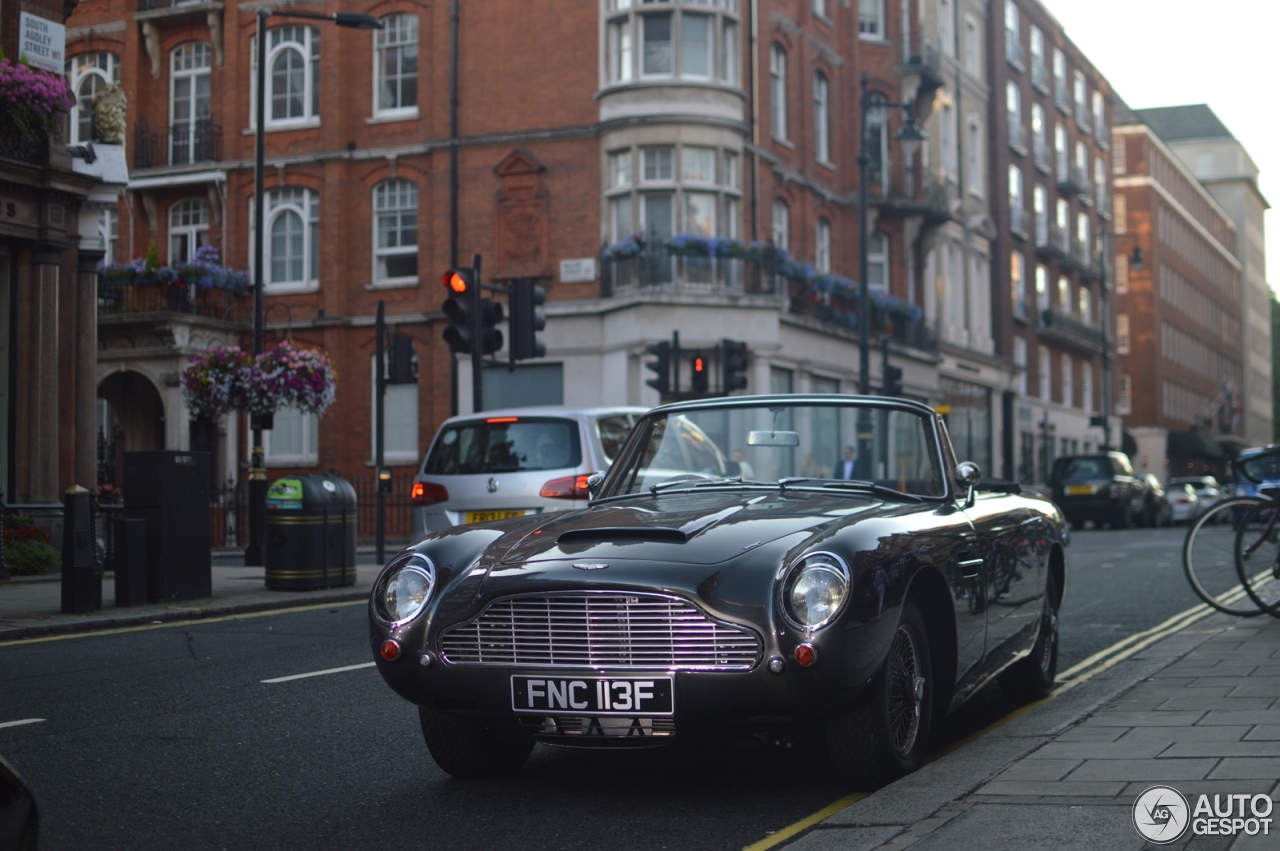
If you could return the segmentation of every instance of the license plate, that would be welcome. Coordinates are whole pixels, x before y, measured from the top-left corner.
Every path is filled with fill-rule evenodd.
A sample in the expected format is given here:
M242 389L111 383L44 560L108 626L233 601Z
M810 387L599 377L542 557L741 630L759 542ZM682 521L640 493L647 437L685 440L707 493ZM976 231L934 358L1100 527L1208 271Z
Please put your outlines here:
M1072 485L1067 488L1068 495L1078 496L1083 495L1093 495L1095 492L1095 486L1091 485Z
M523 516L527 513L522 509L515 510L502 510L470 511L466 513L466 523L484 522Z
M674 709L672 681L671 677L615 678L583 677L579 678L511 676L512 705L513 711L539 714L564 713L599 715L635 715L654 716L673 715Z

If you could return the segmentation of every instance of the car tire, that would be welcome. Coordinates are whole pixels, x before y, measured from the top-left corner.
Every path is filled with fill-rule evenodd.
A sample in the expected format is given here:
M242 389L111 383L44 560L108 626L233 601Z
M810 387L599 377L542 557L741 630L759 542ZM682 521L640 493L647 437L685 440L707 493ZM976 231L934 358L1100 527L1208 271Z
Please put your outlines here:
M825 728L828 758L836 775L855 791L870 792L921 767L927 753L933 717L934 686L927 626L919 610L912 601L907 601L884 663L852 710L829 720Z
M1132 516L1130 511L1126 505L1113 520L1111 524L1113 529L1129 529L1132 525Z
M1030 654L1012 665L999 675L999 683L1005 694L1023 703L1047 696L1054 686L1058 659L1059 623L1057 608L1056 582L1051 572L1046 582L1039 634Z
M462 717L419 706L419 712L422 732L429 751L439 767L450 775L463 779L493 778L513 773L525 763L534 746L534 740L523 732L514 721Z

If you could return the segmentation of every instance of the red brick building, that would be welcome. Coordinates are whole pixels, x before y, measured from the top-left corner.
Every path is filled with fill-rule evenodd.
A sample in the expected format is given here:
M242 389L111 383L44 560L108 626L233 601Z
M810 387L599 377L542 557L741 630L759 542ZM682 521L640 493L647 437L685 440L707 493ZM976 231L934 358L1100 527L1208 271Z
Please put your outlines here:
M1137 442L1134 467L1162 476L1225 474L1226 444L1248 445L1242 435L1243 330L1241 265L1235 254L1237 233L1231 218L1153 130L1130 114L1116 127L1114 165L1116 176L1115 232L1139 247L1145 262L1141 270L1130 268L1126 257L1117 256L1116 298L1117 410Z
M920 34L903 25L899 3L854 7L837 0L673 0L654 4L615 0L556 4L459 3L456 135L451 122L451 7L390 0L347 9L377 15L386 28L370 33L282 15L269 17L265 300L269 343L286 335L329 352L339 371L338 402L320 421L280 411L267 445L268 467L334 469L351 478L371 477L373 316L378 299L386 300L389 324L415 339L420 378L389 396L388 458L405 475L451 406L451 358L442 338L440 271L481 253L486 282L532 276L548 289L547 356L517 368L486 370L484 403L653 404L659 399L645 384L644 345L679 331L685 349L713 351L723 337L745 340L751 353L748 392L855 391L859 373L852 295L856 295L859 77L863 69L886 100L918 102L917 116L927 117L935 84L920 73ZM175 263L203 243L218 245L233 268L250 268L255 7L167 0L84 0L71 21L69 74L78 88L118 79L129 95L131 191L103 226L118 262L144 253L154 239L162 258ZM249 309L245 299L212 313L189 304L103 317L99 396L107 400L116 450L188 446L191 439L175 377L188 357L218 342L248 341ZM893 139L904 116L894 110L882 133L869 282L896 299L897 321L876 313L873 386L881 384L879 335L886 334L910 395L938 400L937 306L920 322L909 305L929 307L922 222L963 221L927 198L929 151L910 162L913 189L901 182L908 170ZM647 235L651 255L671 235L766 241L813 268L775 267L770 259L667 257L645 264L600 250L637 231ZM246 457L244 423L233 416L220 426L221 476L232 480ZM459 410L472 410L469 362L459 361ZM326 14L340 8L331 3L296 7Z

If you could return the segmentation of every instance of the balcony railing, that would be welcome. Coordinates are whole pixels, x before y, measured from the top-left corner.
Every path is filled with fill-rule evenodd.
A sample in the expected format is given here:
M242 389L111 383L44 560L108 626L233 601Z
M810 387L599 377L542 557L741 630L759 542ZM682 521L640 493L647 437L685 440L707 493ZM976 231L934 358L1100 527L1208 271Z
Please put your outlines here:
M137 11L142 12L183 7L183 6L204 5L208 0L137 0Z
M602 263L601 297L611 297L633 291L658 289L708 294L773 294L783 292L777 269L765 269L766 263L757 264L742 258L724 257L683 256L672 254L657 240L651 240L640 254L622 259L606 260Z
M186 314L231 321L245 321L250 317L251 305L247 296L237 295L225 289L204 288L193 284L117 284L104 279L98 286L98 316L142 316L148 314Z
M1049 227L1047 215L1037 215L1035 226L1035 246L1047 245L1049 241Z
M1035 136L1033 143L1034 163L1037 168L1046 172L1050 169L1050 153L1045 136L1042 133Z
M1082 133L1092 133L1092 116L1089 107L1083 102L1076 102L1076 123Z
M1045 65L1043 56L1032 57L1031 72L1032 85L1043 94L1048 94L1050 87L1050 78L1047 66Z
M1025 207L1021 198L1011 199L1010 216L1010 230L1016 234L1025 236L1027 232L1026 227L1028 218Z
M1011 149L1021 154L1025 154L1027 150L1026 145L1026 140L1027 132L1021 121L1021 115L1009 115L1010 121L1008 128L1008 143Z
M896 71L900 76L917 75L921 77L921 89L934 90L941 87L945 84L942 55L937 43L917 31L911 37L903 52L902 61Z
M1103 345L1103 339L1101 330L1060 309L1052 308L1042 311L1040 318L1039 337L1058 342L1089 354L1101 353Z
M1065 115L1070 115L1072 108L1072 100L1071 93L1065 78L1057 77L1055 80L1055 89L1054 98L1056 108Z
M1075 164L1069 164L1065 172L1060 172L1058 178L1058 186L1061 191L1078 195L1084 198L1089 196L1091 187L1088 179L1083 169Z
M1095 115L1095 131L1094 135L1095 141L1099 146L1105 149L1109 148L1109 136L1105 122L1102 116Z
M176 166L217 160L221 158L221 127L206 116L193 122L178 123L166 128L153 130L145 121L139 121L135 126L134 165L136 169L167 165Z
M959 192L954 182L935 172L929 172L914 163L909 167L904 163L891 163L886 166L874 165L868 169L868 194L871 204L878 207L882 216L903 216L920 215L932 224L950 219L952 205Z
M1055 224L1049 223L1042 233L1037 232L1036 251L1041 258L1064 260L1070 256L1069 234L1062 228Z
M1015 31L1005 30L1005 39L1006 59L1009 65L1019 72L1025 71L1025 66L1023 56L1023 48Z

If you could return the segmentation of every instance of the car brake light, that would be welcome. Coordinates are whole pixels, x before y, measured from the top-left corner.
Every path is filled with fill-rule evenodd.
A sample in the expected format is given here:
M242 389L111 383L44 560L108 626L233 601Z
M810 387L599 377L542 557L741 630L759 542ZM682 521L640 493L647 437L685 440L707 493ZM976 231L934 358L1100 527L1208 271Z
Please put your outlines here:
M585 475L572 476L548 481L540 491L540 496L544 498L569 499L586 499L590 496L587 483L590 476Z
M442 485L432 483L414 482L411 491L411 505L418 507L427 506L447 501L449 497L447 489Z

